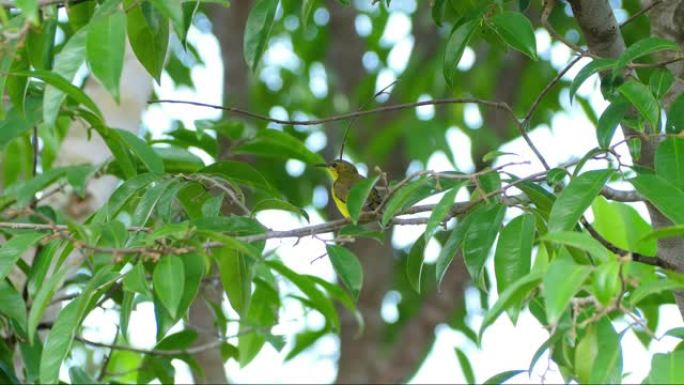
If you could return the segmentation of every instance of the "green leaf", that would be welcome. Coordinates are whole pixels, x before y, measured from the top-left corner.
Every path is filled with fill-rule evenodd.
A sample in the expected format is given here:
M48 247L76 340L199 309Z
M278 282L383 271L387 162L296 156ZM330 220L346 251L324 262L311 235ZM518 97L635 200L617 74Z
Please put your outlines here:
M461 349L455 347L455 352L457 356L460 366L462 372L468 384L472 384L476 383L474 373L468 357Z
M26 304L20 293L10 284L4 280L0 280L0 302L3 306L0 306L0 313L1 313L13 320L19 325L20 331L20 335L25 334L27 330L27 313Z
M347 206L352 220L355 225L357 223L366 201L379 177L379 176L372 178L366 178L356 183L349 191L347 198Z
M454 203L458 188L453 188L445 193L433 210L427 223L425 232L423 236L426 242L433 236L438 227L445 219Z
M583 265L579 265L568 259L556 259L550 265L544 279L544 284L542 288L542 293L544 297L546 306L546 312L549 323L553 324L558 321L572 299L591 272L591 268Z
M43 353L41 357L39 378L41 383L57 383L59 370L63 360L70 349L73 339L75 330L79 323L79 301L72 301L64 308L59 313L51 329L45 342Z
M159 299L174 320L177 315L178 306L184 289L185 273L184 264L178 256L172 255L161 257L159 261L156 265L153 274L154 291Z
M671 87L674 81L674 77L670 70L666 68L655 68L652 72L649 78L649 85L652 92L657 99L664 97Z
M305 146L303 142L287 133L273 129L266 129L259 131L255 138L239 146L235 150L236 155L242 153L259 155L269 157L274 157L286 159L294 158L309 164L314 164L325 163L320 154L312 152ZM269 0L260 0L264 2Z
M128 11L126 16L127 20L127 30L128 38L132 49L138 59L152 77L159 83L165 60L169 42L169 26L168 19L159 11L148 3L144 1L136 5L135 0L125 0L124 5Z
M502 292L509 286L522 277L528 274L530 270L531 255L535 232L535 223L533 215L529 214L524 214L515 218L508 223L500 233L495 255L494 262L498 293Z
M272 197L280 197L281 195L268 181L259 171L252 166L244 162L230 161L221 161L206 167L198 171L198 173L219 175L225 178L229 181L246 186L254 190L263 192Z
M128 291L132 292L136 292L144 295L151 296L151 292L147 284L145 276L145 271L143 263L139 262L129 271L123 279L123 288Z
M653 356L652 361L651 370L647 379L648 383L655 384L673 384L684 383L684 371L680 369L684 366L684 350L676 350L670 353L658 353Z
M665 50L678 50L679 48L677 44L669 40L656 37L648 37L638 41L626 48L617 60L616 65L612 73L616 75L628 64L640 57L653 53Z
M136 135L128 131L119 129L113 129L118 133L125 144L142 162L149 171L155 173L160 174L164 174L164 165L162 160L152 148L142 139Z
M632 307L636 305L648 296L664 292L670 292L684 288L684 279L680 276L666 273L666 277L659 279L655 279L642 282L633 290L628 298L627 302L630 307Z
M620 263L616 261L609 261L598 266L594 272L593 277L593 291L596 298L599 302L605 306L608 306L613 299L618 295L621 284L619 275L620 267Z
M474 283L480 287L484 287L484 283L481 279L487 257L494 241L500 229L506 209L505 205L497 204L491 205L484 205L475 210L463 240L463 254L467 270L473 278Z
M87 29L81 29L74 34L65 44L61 51L55 57L52 72L71 83L78 70L85 60ZM43 99L43 117L45 122L49 127L54 125L62 103L66 95L64 91L52 85L48 84L45 88Z
M308 297L308 305L314 309L318 310L325 318L327 322L331 327L333 331L338 331L340 327L340 323L337 311L331 299L325 295L316 285L316 281L312 279L312 276L298 274L284 265L284 264L278 261L269 261L268 266L293 283L303 293Z
M673 101L668 112L667 119L667 123L665 129L666 133L671 134L678 134L684 130L684 93L682 93Z
M86 107L97 116L98 119L102 119L102 114L95 102L82 90L71 83L56 73L42 70L34 70L32 71L22 71L14 73L12 75L32 77L39 79L52 86L60 90L79 103Z
M492 28L503 41L510 47L519 51L534 60L538 60L536 45L536 41L533 27L530 21L521 12L504 11L494 16L490 19Z
M141 174L130 179L125 182L114 191L111 196L105 207L98 212L92 222L95 223L102 222L113 219L128 201L139 191L151 183L159 179L159 176L151 173L144 174Z
M245 60L250 69L255 73L261 57L266 49L279 0L257 0L250 11L247 20L245 28L243 47Z
M34 297L33 296L28 318L28 329L29 343L33 344L37 328L43 317L45 311L56 291L61 285L67 272L67 269L59 269L54 272L50 278L40 286Z
M509 285L504 291L500 293L495 304L489 308L485 315L480 328L479 336L481 337L488 326L489 326L498 318L501 313L515 304L521 303L524 298L536 287L538 286L544 276L544 271L532 271L532 272Z
M575 96L577 92L580 87L589 77L598 72L604 71L613 67L616 61L613 59L595 59L590 63L585 66L578 72L570 86L569 91L571 101Z
M16 5L25 17L33 24L38 24L38 0L15 0Z
M443 65L443 70L445 79L448 85L452 88L456 87L457 74L459 73L458 64L464 51L478 24L477 20L469 20L459 26L452 31L447 43L444 56Z
M0 280L4 279L7 276L21 256L34 244L46 235L44 233L34 232L30 232L17 235L0 245Z
M420 237L412 246L408 254L406 264L406 273L409 283L417 293L421 293L421 283L423 270L424 252L427 241L425 237Z
M562 245L579 249L587 252L594 256L599 261L607 261L609 258L609 251L597 240L585 233L570 231L558 231L556 232L551 232L544 235L541 239L545 241L555 242Z
M684 225L684 193L666 179L660 176L651 174L641 174L630 180L640 194L647 198L658 210L675 223Z
M512 370L508 371L502 372L493 376L486 380L486 381L482 383L486 385L491 384L502 384L506 381L515 376L522 373L527 372L524 370Z
M251 286L253 271L253 263L245 256L234 249L226 247L222 247L214 254L217 255L220 278L222 284L232 308L240 315L244 315L248 307L251 293Z
M680 137L669 137L659 144L655 156L655 162L656 174L667 180L674 185L680 190L684 191L684 138Z
M332 245L327 245L326 248L328 255L334 269L338 276L344 284L351 292L354 298L357 300L363 283L363 270L360 262L356 256L350 251L344 247Z
M609 147L617 127L620 123L629 109L629 104L624 97L616 97L611 103L603 112L598 122L597 129L597 138L600 148L606 149Z
M553 204L549 217L549 231L554 232L566 230L572 230L584 212L605 185L608 179L612 174L614 170L592 170L584 173L572 179L567 187L561 192L556 200Z
M173 179L167 179L155 185L147 190L142 196L132 215L131 225L134 226L144 227L150 218L157 204L166 190L174 181Z
M447 239L441 250L437 260L435 269L437 282L440 284L449 266L458 252L475 212L471 212L470 214L459 220Z
M268 285L257 282L256 287L252 296L252 300L244 323L240 323L238 346L239 356L238 360L241 367L243 367L253 360L266 341L265 335L269 333L261 330L267 330L276 323L280 303L277 292Z
M647 234L642 238L641 237L640 242L646 242L644 241L654 240L662 238L673 237L677 237L684 236L684 225L676 225L673 226L656 229L651 232Z
M658 102L652 94L650 89L642 83L633 80L629 80L620 86L618 90L639 112L651 125L652 127L656 128L660 117L660 108Z
M86 55L91 70L95 77L101 82L104 87L114 98L118 103L119 97L119 85L123 68L126 36L126 15L122 10L114 13L95 18L90 23L88 29L88 34L86 42Z
M650 242L640 239L652 231L651 226L645 221L633 207L623 203L617 202L609 202L602 197L597 197L594 201L592 208L594 215L594 221L593 226L601 235L613 244L623 249L642 254L651 256L656 254L656 242L652 241Z
M184 288L178 307L178 313L180 317L184 317L186 313L198 294L201 282L205 275L206 265L205 255L197 253L188 253L181 256L184 266L185 277Z
M296 334L293 348L288 353L284 360L286 362L290 360L309 348L322 337L329 332L324 329L316 331L312 331L306 330L297 334Z
M583 337L579 342L575 351L575 365L579 383L620 383L622 378L622 358L620 342L620 336L616 333L608 319L604 317L595 324L590 324L586 332Z
M184 20L182 5L182 0L150 0L152 4L156 7L159 12L172 21L176 33L179 39L183 42L185 42L188 25L187 27Z
M382 223L384 225L388 224L393 217L411 204L416 202L424 197L423 187L427 185L430 180L427 178L422 178L415 181L411 182L396 190L392 196L385 205L383 210Z

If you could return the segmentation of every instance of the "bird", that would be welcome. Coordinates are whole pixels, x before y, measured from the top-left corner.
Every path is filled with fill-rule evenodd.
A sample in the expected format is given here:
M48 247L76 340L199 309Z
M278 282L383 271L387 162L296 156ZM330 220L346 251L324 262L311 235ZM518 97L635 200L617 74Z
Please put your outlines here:
M347 205L347 200L348 194L353 185L366 178L359 174L358 170L352 163L339 159L331 162L315 165L318 167L322 167L326 169L330 175L333 181L331 188L331 194L339 212L346 218L351 217ZM373 187L363 207L367 210L374 210L379 207L382 201L381 195L377 188Z

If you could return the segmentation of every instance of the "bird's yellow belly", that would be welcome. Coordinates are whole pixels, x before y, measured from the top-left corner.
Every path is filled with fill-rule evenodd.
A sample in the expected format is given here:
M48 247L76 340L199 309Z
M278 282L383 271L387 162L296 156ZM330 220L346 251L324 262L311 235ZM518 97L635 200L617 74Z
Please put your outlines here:
M333 199L339 211L345 218L349 218L350 216L347 206L346 202L343 201L338 198L335 193L334 189L331 189Z

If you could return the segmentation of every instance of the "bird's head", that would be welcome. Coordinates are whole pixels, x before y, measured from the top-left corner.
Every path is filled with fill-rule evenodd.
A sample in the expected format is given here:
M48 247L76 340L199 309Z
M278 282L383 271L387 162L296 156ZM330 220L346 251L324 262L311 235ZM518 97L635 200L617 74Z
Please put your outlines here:
M334 181L341 177L343 178L347 177L351 178L359 173L356 168L352 163L342 160L335 160L330 162L322 164L317 164L316 167L324 167L328 171Z

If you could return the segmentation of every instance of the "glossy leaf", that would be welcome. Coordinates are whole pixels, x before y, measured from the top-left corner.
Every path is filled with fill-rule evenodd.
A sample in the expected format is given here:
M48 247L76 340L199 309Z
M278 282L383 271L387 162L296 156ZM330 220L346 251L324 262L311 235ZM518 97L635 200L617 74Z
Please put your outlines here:
M444 56L443 65L444 76L448 85L453 89L456 85L457 75L459 71L457 66L470 39L477 26L477 20L469 20L459 26L452 31L447 43Z
M534 223L534 217L530 214L523 214L510 221L503 229L500 233L494 259L497 287L497 292L501 293L509 286L522 277L528 274L530 270L531 255L535 232Z
M347 206L351 218L354 224L356 224L364 207L364 205L374 186L379 178L377 175L376 177L363 179L354 185L349 191L347 198Z
M593 274L593 293L598 301L605 306L608 306L613 299L618 295L621 284L619 275L620 271L620 263L616 261L609 261L598 266Z
M427 242L434 234L437 230L438 226L444 221L454 203L456 195L458 192L458 188L453 188L445 193L433 210L427 223L425 232L423 236Z
M642 255L656 255L656 242L652 240L650 242L642 239L653 230L652 228L631 205L618 202L609 202L602 197L597 197L592 204L592 209L594 216L594 221L593 226L602 236L613 244L623 249L642 254Z
M544 271L534 271L517 280L500 293L497 300L494 305L491 306L485 315L480 328L479 336L481 337L487 327L491 325L505 310L510 308L511 305L519 303L536 287L540 284L544 275Z
M674 81L674 77L671 71L666 68L655 68L649 78L649 85L654 96L658 99L664 97L671 87Z
M657 37L647 37L636 42L625 49L618 59L614 71L615 75L628 64L636 59L644 56L653 53L665 50L678 50L679 48L677 44L669 40Z
M52 72L70 82L72 81L78 70L85 60L87 29L82 29L75 33L65 44L61 51L55 57ZM52 85L47 85L43 97L43 118L46 124L50 126L54 125L61 105L66 96L64 91Z
M521 12L504 11L494 16L490 19L492 28L503 41L512 48L517 50L534 60L538 60L535 35L531 22Z
M667 119L667 123L665 129L666 133L673 134L678 134L684 130L684 94L680 94L671 104L668 112Z
M578 291L589 275L592 271L590 267L576 264L572 260L564 259L558 259L551 263L545 276L542 291L545 300L547 317L550 323L554 323L558 321L573 297Z
M459 348L455 348L455 352L457 356L461 370L468 384L473 384L476 382L472 367L469 360L467 355Z
M591 204L593 200L598 194L606 183L608 179L613 172L612 170L596 170L586 172L572 179L568 185L559 195L552 207L549 217L549 231L553 232L573 229L576 224L584 212Z
M111 14L93 19L89 25L86 43L86 55L90 68L93 73L115 100L119 101L119 85L123 68L126 34L126 15L122 12L116 12Z
M116 130L126 145L142 162L149 171L155 173L160 174L164 173L164 165L161 159L145 141L129 131L116 129Z
M0 313L8 317L13 320L18 324L22 334L25 334L27 329L27 311L26 304L20 293L11 284L4 280L0 281L0 302L3 306L0 306Z
M598 72L604 71L611 68L615 65L615 59L595 59L590 63L585 66L578 72L573 81L569 89L570 100L572 100L580 87L589 77Z
M215 163L200 170L199 173L219 175L232 182L247 186L256 191L263 192L270 196L279 196L281 195L268 181L259 171L249 164L241 162L227 160Z
M252 263L248 258L232 248L224 247L219 249L215 255L217 255L220 278L222 284L232 308L240 315L244 315L248 307L251 294L252 279L253 271Z
M156 79L158 84L161 80L161 73L164 66L169 40L169 26L168 19L159 11L149 3L144 1L135 6L134 0L126 0L124 3L128 10L126 17L127 21L127 35L132 49L138 59L152 77Z
M684 365L684 350L676 350L670 353L658 353L653 356L651 366L651 370L647 378L647 383L656 384L671 384L684 383L684 373L681 369Z
M629 104L624 97L619 97L614 99L608 107L604 111L599 119L597 127L597 139L600 147L605 149L609 147L615 132L617 128L629 109Z
M557 231L559 232L548 233L543 236L542 240L553 242L566 246L571 247L585 251L589 253L599 261L607 261L609 258L609 251L597 240L585 233L570 231Z
M154 292L174 320L177 315L178 306L180 302L184 288L185 274L185 268L181 259L178 256L172 255L161 257L159 261L156 265L153 274Z
M252 7L248 16L245 29L243 45L245 60L250 69L255 73L261 57L266 48L268 42L276 10L279 0L257 0Z
M385 205L383 209L382 223L384 225L388 224L393 217L411 204L425 197L424 196L423 188L429 183L429 179L425 178L421 178L402 187L395 192Z
M72 301L66 307L62 309L54 322L46 340L40 364L40 373L39 377L41 383L56 383L58 378L59 370L63 360L70 349L76 327L79 322L79 301Z
M604 317L595 324L591 324L582 338L579 342L575 352L575 364L580 383L620 383L622 378L622 353L620 343L620 336L616 333L608 319Z
M684 138L678 137L670 137L661 142L656 150L655 161L656 174L665 179L682 191L684 191Z
M463 240L463 253L466 267L476 285L483 287L482 274L487 257L494 241L500 229L506 209L505 205L495 204L491 205L482 206L473 212L471 220Z
M451 232L446 242L443 246L437 259L435 271L438 284L442 281L447 270L460 248L473 216L473 212L458 221L456 225Z
M406 264L406 272L407 278L411 286L417 293L421 293L421 285L423 269L424 252L427 240L423 237L420 237L412 246L408 254Z
M37 232L30 232L16 235L9 240L0 245L0 280L5 278L11 271L15 264L28 249L39 240L45 236L45 234Z
M355 298L358 298L363 282L363 270L360 262L356 256L350 251L343 247L332 245L327 245L326 248L329 258L339 278L350 291Z
M630 80L620 86L618 90L639 112L651 125L653 127L657 127L658 122L660 115L660 106L648 87L638 81Z
M668 180L660 176L651 174L640 174L635 178L630 180L640 194L645 197L662 213L676 224L684 225L684 192L680 190Z

